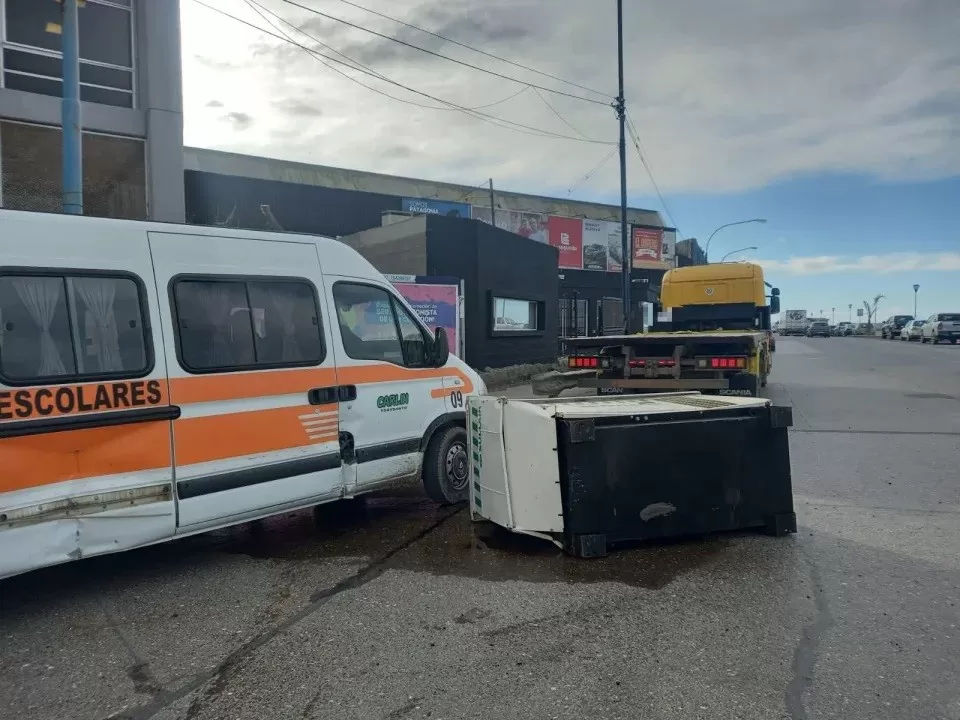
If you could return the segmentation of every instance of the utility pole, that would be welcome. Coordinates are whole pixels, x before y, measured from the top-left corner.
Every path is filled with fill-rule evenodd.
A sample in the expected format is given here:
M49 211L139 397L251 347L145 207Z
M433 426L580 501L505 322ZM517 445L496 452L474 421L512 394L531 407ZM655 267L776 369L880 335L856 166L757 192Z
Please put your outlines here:
M919 284L914 284L913 287L915 296L914 297L914 317L916 320L917 314L917 297L919 288Z
M79 0L63 0L61 4L62 88L61 122L62 130L62 209L65 214L83 215L82 152L82 135L79 74L79 45L78 10Z
M848 321L852 323L852 307L853 307L852 303L848 305Z
M620 173L621 211L622 292L624 328L625 333L629 332L630 327L631 301L631 276L632 254L629 247L627 216L627 208L625 122L624 69L623 20L623 0L617 0L618 63L619 92L614 105L619 121L619 151Z
M836 308L832 306L831 311L831 324L835 324L835 312Z
M489 180L489 186L491 209L491 225L496 228L496 220L495 197L494 192L493 181L491 177Z

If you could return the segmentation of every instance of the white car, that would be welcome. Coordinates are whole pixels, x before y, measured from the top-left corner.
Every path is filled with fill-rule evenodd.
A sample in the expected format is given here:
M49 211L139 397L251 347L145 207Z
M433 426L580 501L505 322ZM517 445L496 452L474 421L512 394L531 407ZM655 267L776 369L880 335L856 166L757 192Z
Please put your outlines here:
M935 313L928 318L922 327L921 343L931 342L935 344L946 339L955 345L960 339L960 313Z
M925 320L914 320L907 323L902 329L899 336L901 341L913 341L921 339L923 327L926 322Z

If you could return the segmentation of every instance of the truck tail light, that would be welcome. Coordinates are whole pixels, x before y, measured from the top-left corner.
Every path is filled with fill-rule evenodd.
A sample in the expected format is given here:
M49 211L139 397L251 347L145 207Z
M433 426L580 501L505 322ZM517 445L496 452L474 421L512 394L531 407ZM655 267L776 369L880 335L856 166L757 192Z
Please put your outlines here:
M600 367L600 358L592 356L570 356L568 359L568 367L580 369L587 368L596 368ZM604 367L608 367L608 363L604 363Z
M731 369L746 369L747 359L744 357L703 357L697 359L697 367L700 369L718 369L722 370Z
M662 359L657 361L658 367L674 367L676 364L675 360L671 359Z
M629 362L629 367L634 368L642 368L646 367L646 361L642 359L631 359Z

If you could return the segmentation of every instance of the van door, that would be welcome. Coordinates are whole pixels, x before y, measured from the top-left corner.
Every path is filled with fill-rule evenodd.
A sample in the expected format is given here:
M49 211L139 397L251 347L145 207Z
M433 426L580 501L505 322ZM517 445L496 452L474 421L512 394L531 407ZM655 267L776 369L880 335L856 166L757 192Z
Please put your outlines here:
M432 339L424 327L388 286L365 280L327 276L331 283L331 304L337 316L338 377L340 386L349 390L353 399L341 406L341 429L353 438L357 468L357 485L361 488L417 473L419 469L421 439L430 423L445 412L446 405L443 378L450 370L432 366Z
M173 433L180 533L233 523L340 496L343 491L340 469L338 400L334 359L326 334L323 278L314 244L238 236L230 237L151 232L150 239L158 288L167 298L162 311L172 401L181 408L181 417L174 422Z
M175 525L170 431L178 409L170 404L163 347L159 335L160 319L145 231L133 224L105 223L86 218L47 217L5 214L0 232L0 490L0 577L32 568L101 553L125 550L173 536Z

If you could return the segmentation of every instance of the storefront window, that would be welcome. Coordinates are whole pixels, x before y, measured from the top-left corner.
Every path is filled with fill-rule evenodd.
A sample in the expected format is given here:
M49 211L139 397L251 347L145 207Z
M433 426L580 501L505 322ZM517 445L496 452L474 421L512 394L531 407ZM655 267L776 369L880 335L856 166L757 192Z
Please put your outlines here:
M0 121L0 204L9 209L51 212L60 212L62 208L62 160L61 134L59 128ZM84 133L82 146L83 170L84 214L94 216L144 220L147 216L145 166L145 148L142 140L89 133Z
M538 302L509 298L493 297L494 323L494 332L538 331Z

